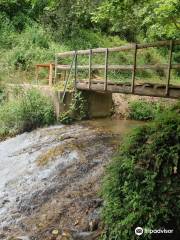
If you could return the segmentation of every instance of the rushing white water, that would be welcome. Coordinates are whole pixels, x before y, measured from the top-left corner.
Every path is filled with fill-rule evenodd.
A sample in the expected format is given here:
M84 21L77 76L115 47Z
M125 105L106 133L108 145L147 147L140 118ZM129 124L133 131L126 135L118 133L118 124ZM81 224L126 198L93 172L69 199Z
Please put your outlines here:
M0 143L0 233L10 227L22 230L22 223L27 216L32 215L40 210L44 204L48 202L53 196L69 185L71 187L76 182L80 182L93 181L100 172L104 163L110 160L113 150L114 145L117 145L119 140L112 144L115 138L113 135L115 132L121 135L137 123L124 121L114 122L117 124L113 124L108 119L106 123L101 120L82 123L81 125L77 124L70 126L55 126L36 130L32 132L23 134ZM69 174L64 175L64 171L70 168L72 169Z

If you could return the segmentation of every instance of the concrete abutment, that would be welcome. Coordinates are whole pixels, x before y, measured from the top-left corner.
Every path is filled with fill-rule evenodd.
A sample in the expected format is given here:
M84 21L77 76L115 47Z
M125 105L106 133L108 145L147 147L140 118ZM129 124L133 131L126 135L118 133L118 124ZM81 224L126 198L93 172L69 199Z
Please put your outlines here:
M24 91L25 89L25 91L32 88L38 89L43 95L48 96L52 100L57 118L59 117L60 113L64 112L69 110L73 97L75 93L74 91L67 91L65 95L65 97L63 103L62 102L63 91L57 90L52 88L48 86L32 85L28 84L14 85L12 84L8 86L8 94L9 98L13 98L16 93L17 95L17 91L13 91L18 87ZM98 92L92 91L82 90L84 94L85 98L87 98L88 106L88 112L89 118L96 118L107 117L111 115L112 111L113 102L112 97L112 93L106 92Z

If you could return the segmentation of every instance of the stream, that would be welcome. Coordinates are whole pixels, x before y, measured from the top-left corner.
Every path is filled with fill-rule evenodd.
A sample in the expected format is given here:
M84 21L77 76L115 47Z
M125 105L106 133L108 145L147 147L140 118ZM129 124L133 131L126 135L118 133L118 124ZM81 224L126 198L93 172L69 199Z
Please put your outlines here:
M141 122L124 120L98 119L100 120L83 121L69 126L59 125L38 129L31 132L22 134L0 143L0 239L44 240L55 239L85 239L71 236L79 232L88 234L97 230L99 222L99 213L102 202L98 194L105 167L116 151L122 139L132 127L142 124ZM97 239L87 237L86 239Z

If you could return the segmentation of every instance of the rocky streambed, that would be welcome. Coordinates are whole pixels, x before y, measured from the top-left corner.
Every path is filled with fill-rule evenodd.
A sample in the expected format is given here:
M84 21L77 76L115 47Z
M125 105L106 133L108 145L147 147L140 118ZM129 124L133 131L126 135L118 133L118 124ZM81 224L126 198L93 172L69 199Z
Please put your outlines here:
M60 125L36 130L30 133L26 133L0 143L0 239L44 240L67 239L97 239L101 232L100 211L102 205L102 201L99 196L99 191L106 164L110 161L118 146L122 137L130 128L139 123L128 121L122 121L101 120L97 121L90 121L69 126Z

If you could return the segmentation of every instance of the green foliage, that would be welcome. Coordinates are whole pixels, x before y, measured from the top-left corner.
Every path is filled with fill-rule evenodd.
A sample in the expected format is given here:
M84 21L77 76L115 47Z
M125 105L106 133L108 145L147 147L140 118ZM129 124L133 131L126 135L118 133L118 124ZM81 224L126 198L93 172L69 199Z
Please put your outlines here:
M68 111L64 112L60 114L59 121L64 124L70 124L77 120L83 120L88 118L88 104L87 99L83 92L81 91L76 91L72 100L72 102Z
M6 1L4 0L0 0L0 8L1 12L6 18L10 20L12 25L14 26L17 31L22 31L24 28L27 22L31 20L29 19L28 15L28 12L31 7L30 1L28 0L10 0ZM2 21L0 24L1 27L2 23Z
M51 40L50 38L41 27L36 26L35 24L33 28L27 27L25 31L19 35L16 36L16 39L14 39L14 45L17 41L17 45L13 47L13 51L10 52L9 57L9 63L14 66L15 69L19 69L24 70L28 69L32 66L35 61L41 61L46 59L53 58L54 53L52 44L50 49L49 44L50 42L51 44Z
M97 11L92 12L92 20L93 22L98 24L103 31L113 34L117 34L123 38L128 39L126 40L134 41L136 37L136 33L138 32L139 28L139 20L137 16L139 5L141 5L143 1L138 1L128 0L130 1L122 0L112 0L110 1L106 0L104 1L100 1L100 5L97 9Z
M4 137L13 135L24 132L25 131L29 131L35 128L42 126L51 124L55 121L55 117L54 110L53 106L49 99L41 95L37 90L33 89L31 89L24 93L21 92L22 96L20 97L16 100L12 100L3 104L0 108L0 139L3 139Z
M68 1L64 0L60 0L62 1L54 0L56 1L51 1L51 2L46 9L46 11L43 17L42 16L42 21L46 24L48 23L55 30L54 32L57 39L67 39L65 40L76 37L80 32L82 28L84 29L88 28L89 30L92 26L91 19L91 13L96 6L98 4L96 0L91 1L89 0L70 0Z
M126 40L133 41L143 38L149 39L156 38L156 39L163 38L175 38L179 37L179 17L180 5L179 0L152 0L148 1L142 0L92 0L94 1L86 0L68 0L70 1L62 0L61 1L55 0L52 1L48 0L41 1L35 0L1 0L0 5L1 15L8 19L16 30L22 32L26 27L26 25L31 25L34 21L39 22L46 26L50 26L54 31L54 35L58 40L74 38L81 33L81 29L97 30L97 29L107 34L117 35ZM0 23L3 27L3 21Z
M175 111L167 111L157 116L154 122L135 129L125 140L118 153L108 168L103 184L102 193L104 200L103 216L106 227L106 232L102 239L111 240L120 239L133 240L137 239L134 230L138 225L144 228L155 229L165 228L174 230L177 236L173 235L171 239L175 240L180 232L180 194L179 190L180 178L180 117L179 108ZM161 239L160 233L156 236L152 234L145 234L142 236L143 240L152 239Z
M75 36L71 39L71 38L67 40L66 44L68 45L70 49L86 49L102 47L112 47L121 45L126 43L127 42L123 41L118 37L114 37L103 34L101 32L84 29L80 29L79 32L79 34Z
M34 65L38 63L54 62L54 53L68 50L93 48L100 47L110 47L119 46L127 43L127 41L151 41L155 39L171 39L179 38L179 11L180 5L178 0L157 1L153 0L148 1L126 0L95 0L91 1L87 0L72 0L68 1L48 0L41 1L35 0L0 0L0 63L0 79L10 82L17 82L19 78L21 82L28 82L34 78ZM167 62L167 57L164 52L153 49L149 49L146 54L142 55L138 64L158 64ZM147 70L145 71L138 71L136 75L137 80L144 81L149 80L162 82L166 74L166 71L155 71ZM109 78L113 81L122 81L129 82L131 77L130 72L114 71L109 71ZM132 64L132 51L131 56L123 52L111 59L114 64ZM177 84L180 71L173 70L173 84ZM173 53L173 63L179 63L179 53L177 48L175 53ZM102 70L99 74L103 78ZM96 57L94 54L93 60L94 62ZM99 64L104 64L104 60Z
M60 123L70 125L68 124L72 124L75 120L73 116L71 115L73 115L71 111L64 111L66 112L62 112L59 117L59 119Z
M142 27L146 28L146 34L147 38L152 39L160 39L164 38L168 39L179 38L180 36L180 14L179 16L180 8L180 1L178 0L165 0L167 1L159 0L152 0L149 2L144 4L144 6L139 12L139 17L143 20L142 23ZM148 12L149 14L146 13Z
M176 111L179 115L180 111L180 101L178 101L178 103L174 105L172 105L170 109L172 110L170 111Z
M154 0L146 1L142 0L138 1L134 0L106 0L104 1L100 1L100 4L96 11L92 13L92 21L96 23L106 32L113 33L117 34L126 39L132 41L142 38L151 39L176 38L180 37L179 32L180 27L179 23L180 17L179 19L180 4L179 0L165 0L167 1L160 0Z
M153 120L157 115L158 114L163 110L164 106L158 102L154 102L140 101L133 101L129 103L129 113L128 118L136 120Z
M39 24L33 23L33 26L28 26L20 33L16 32L13 26L6 24L0 29L0 34L3 38L0 38L0 66L1 64L0 73L0 77L1 81L15 83L21 81L21 83L25 81L28 82L30 81L33 82L35 77L34 65L38 63L44 63L53 62L55 53L61 51L65 51L68 49L62 44L60 44L53 41L51 32L42 28Z

